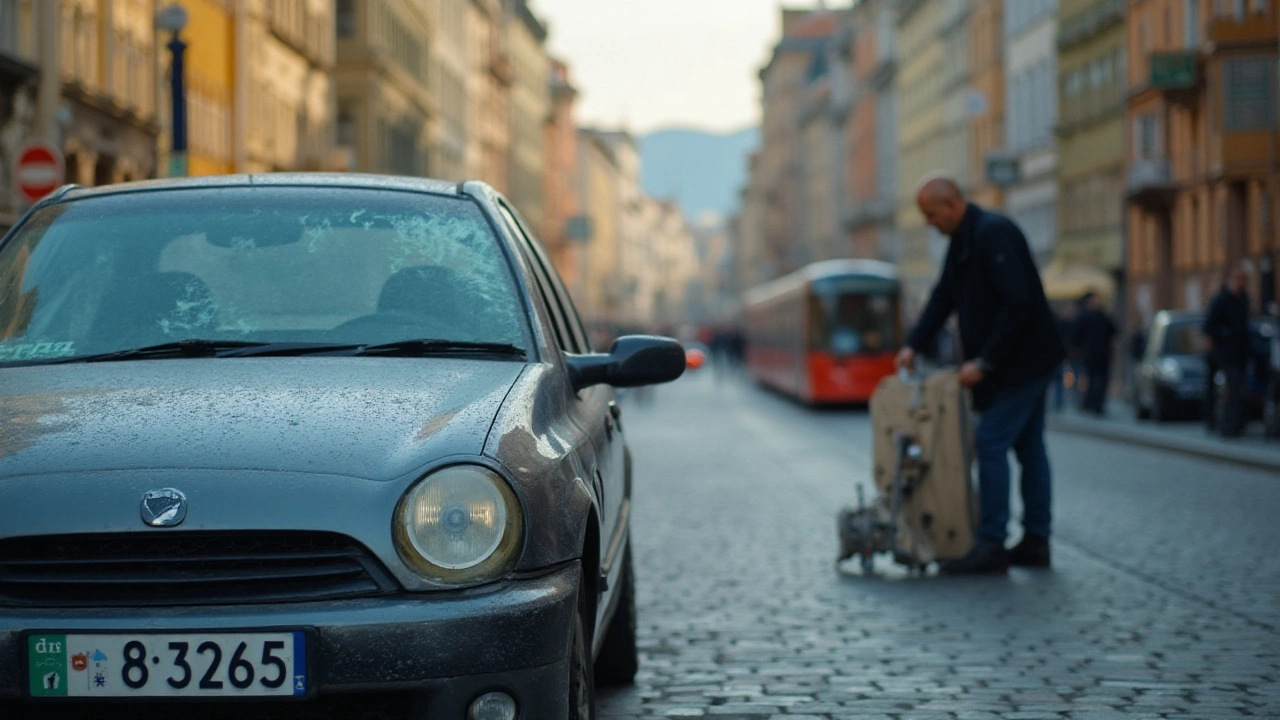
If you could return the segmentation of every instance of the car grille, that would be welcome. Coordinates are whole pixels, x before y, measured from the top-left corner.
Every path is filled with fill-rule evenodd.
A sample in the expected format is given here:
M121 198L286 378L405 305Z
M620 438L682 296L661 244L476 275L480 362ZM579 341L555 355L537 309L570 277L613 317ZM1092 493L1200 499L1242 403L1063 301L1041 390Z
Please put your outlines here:
M170 533L79 535L25 537L0 540L0 604L14 606L112 607L297 602L360 597L394 592L398 586L377 560L354 540L338 534L303 532L184 532Z

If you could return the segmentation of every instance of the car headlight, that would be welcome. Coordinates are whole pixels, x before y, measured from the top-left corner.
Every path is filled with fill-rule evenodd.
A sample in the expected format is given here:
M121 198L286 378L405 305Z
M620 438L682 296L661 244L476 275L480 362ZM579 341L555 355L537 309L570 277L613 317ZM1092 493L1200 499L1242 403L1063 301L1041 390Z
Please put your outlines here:
M403 560L417 573L427 578L453 584L487 581L501 576L513 568L522 535L522 516L519 503L507 482L493 471L477 465L456 465L439 470L422 479L406 493L397 507L394 528L397 548Z
M1175 360L1171 358L1166 358L1160 364L1160 374L1163 379L1171 383L1178 383L1182 381L1184 374L1182 366Z

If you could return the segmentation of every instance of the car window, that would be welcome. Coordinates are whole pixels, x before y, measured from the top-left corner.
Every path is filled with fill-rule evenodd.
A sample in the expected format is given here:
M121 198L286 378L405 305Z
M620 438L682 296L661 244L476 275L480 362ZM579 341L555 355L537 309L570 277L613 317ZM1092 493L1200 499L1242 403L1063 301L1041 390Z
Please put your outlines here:
M534 255L520 224L509 207L500 201L498 205L503 218L512 233L522 245L530 260L541 297L553 320L553 326L558 345L563 351L575 353L581 352L578 348L560 305L554 296L550 281Z
M528 231L527 226L516 209L504 206L514 218L520 234L538 266L548 280L562 315L568 324L579 352L590 352L591 348L585 328L568 292L553 265L540 244L534 240Z
M1200 323L1192 321L1171 323L1165 328L1162 349L1162 355L1190 355L1204 353L1207 349L1207 343L1200 331Z
M377 189L227 188L135 193L84 199L40 210L0 250L0 360L26 360L108 352L187 339L289 342L381 343L424 338L530 346L528 321L506 253L476 204L469 200Z

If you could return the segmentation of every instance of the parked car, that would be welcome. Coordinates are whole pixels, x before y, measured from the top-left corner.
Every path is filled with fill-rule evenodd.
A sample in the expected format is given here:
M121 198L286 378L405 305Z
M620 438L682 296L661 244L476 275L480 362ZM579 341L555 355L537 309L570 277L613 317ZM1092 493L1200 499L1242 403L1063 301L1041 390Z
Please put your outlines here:
M1195 417L1202 413L1205 397L1207 367L1205 359L1206 341L1200 330L1204 319L1203 314L1169 311L1159 311L1155 316L1147 332L1144 352L1140 360L1135 379L1135 410L1140 419L1152 418L1158 422L1178 417Z
M635 591L629 528L632 462L613 388L671 381L685 370L685 352L675 340L644 336L619 337L608 353L595 352L548 257L508 201L484 185L358 175L247 175L62 189L33 208L0 243L0 717L197 717L254 712L292 717L569 718L593 718L594 681L628 682L636 672Z

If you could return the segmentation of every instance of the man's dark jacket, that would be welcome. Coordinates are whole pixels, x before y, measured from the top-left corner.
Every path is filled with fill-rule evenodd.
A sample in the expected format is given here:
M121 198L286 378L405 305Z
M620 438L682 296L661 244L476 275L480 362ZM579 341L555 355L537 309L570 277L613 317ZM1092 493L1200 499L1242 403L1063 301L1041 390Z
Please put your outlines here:
M1222 365L1235 365L1245 363L1249 356L1250 343L1249 332L1249 299L1247 293L1235 294L1224 286L1212 301L1201 331L1212 340L1212 354L1215 361Z
M950 243L942 274L922 315L908 339L908 345L920 352L954 310L958 317L964 361L980 359L990 368L983 381L973 388L974 405L979 410L987 408L999 392L1045 378L1064 360L1065 352L1059 327L1046 299L1038 271L1023 233L1007 218L970 204Z

